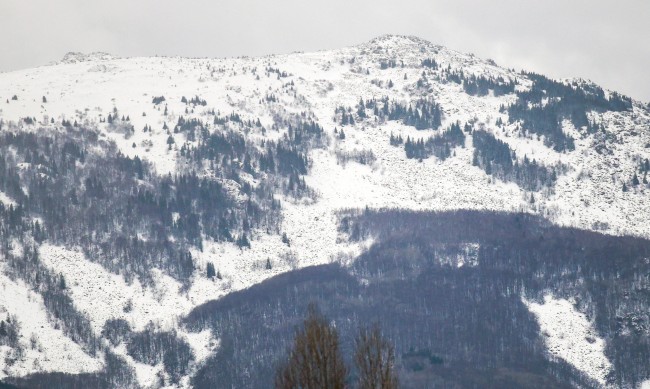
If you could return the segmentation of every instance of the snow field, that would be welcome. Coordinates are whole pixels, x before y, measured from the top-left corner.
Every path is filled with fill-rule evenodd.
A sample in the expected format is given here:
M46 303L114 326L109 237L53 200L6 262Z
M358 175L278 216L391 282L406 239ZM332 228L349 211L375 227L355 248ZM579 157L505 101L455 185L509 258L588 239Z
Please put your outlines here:
M549 352L554 357L561 358L602 385L606 384L606 376L612 370L612 365L604 353L605 341L597 335L590 322L584 314L576 310L572 302L546 294L542 305L524 298L523 302L536 317Z

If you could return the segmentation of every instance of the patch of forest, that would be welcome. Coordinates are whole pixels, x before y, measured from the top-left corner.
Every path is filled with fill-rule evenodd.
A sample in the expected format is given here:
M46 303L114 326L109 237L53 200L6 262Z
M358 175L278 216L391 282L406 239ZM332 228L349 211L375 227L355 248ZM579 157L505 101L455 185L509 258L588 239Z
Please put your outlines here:
M595 129L587 115L591 111L601 112L610 111L626 111L632 108L631 98L615 93L606 94L603 89L594 85L573 85L555 81L541 75L532 73L522 74L532 81L532 85L529 90L517 92L517 102L509 107L503 107L501 111L508 112L510 123L520 123L523 130L539 135L544 136L545 144L557 151L570 151L575 148L574 139L563 131L562 122L567 119L577 128L585 127L589 130Z
M403 103L391 100L387 96L380 99L369 99L365 101L361 99L355 108L339 106L335 110L334 120L341 125L353 125L357 122L372 118L380 122L391 121L398 121L408 126L412 126L419 130L432 129L438 129L442 122L443 114L442 109L438 103L432 98L421 98L409 103Z
M553 186L559 176L564 173L566 167L560 164L553 166L546 166L534 160L530 160L527 156L520 160L517 157L516 153L510 148L508 144L494 137L494 135L486 131L476 129L473 133L473 141L474 151L472 164L481 168L488 174L501 180L513 182L522 188L529 191L538 191L543 188ZM533 203L535 198L530 198Z
M93 356L106 352L100 339L107 334L95 334L86 315L76 309L63 276L52 272L40 260L39 247L42 242L69 247L79 247L89 260L99 263L110 272L121 275L128 281L137 278L146 285L152 282L150 270L157 267L186 286L196 267L190 251L193 246L201 251L204 238L222 242L232 242L245 249L253 244L256 231L280 234L280 202L273 197L278 193L298 197L312 194L302 178L309 170L308 151L326 141L322 128L306 115L289 116L275 122L274 130L286 129L286 134L276 141L251 142L236 128L260 126L259 121L243 121L236 113L225 117L216 116L212 128L199 120L186 120L181 117L173 130L168 128L171 147L174 133L184 133L196 140L193 145L183 143L178 151L181 165L175 175L158 176L150 164L136 156L132 158L121 153L114 144L103 139L97 130L69 123L50 131L33 132L12 130L0 132L0 191L13 200L13 204L0 203L0 248L9 278L23 280L34 290L41 294L51 323ZM127 329L123 336L136 348L128 351L135 359L152 364L163 363L170 379L177 380L186 373L193 358L188 346L173 334L152 329L139 334ZM14 357L19 359L23 351L17 339L19 323L4 318L0 324L0 344L10 345ZM113 354L114 370L126 369L125 361ZM121 383L132 379L128 372L121 372ZM67 377L60 376L62 382L72 382Z
M219 383L241 387L266 387L311 302L317 303L323 313L335 324L340 336L344 358L351 358L352 340L359 325L379 322L385 336L395 344L397 366L402 386L407 388L441 386L522 388L527 387L547 387L594 386L594 382L560 360L550 361L536 320L522 302L521 295L541 301L544 294L551 292L558 298L576 298L580 311L594 312L597 333L608 341L605 353L615 366L609 380L615 385L636 385L650 374L647 366L628 362L650 358L650 345L648 341L650 269L645 259L650 255L650 241L636 238L608 236L592 232L554 226L543 219L530 215L464 211L440 213L378 210L343 212L340 231L354 241L374 237L375 244L346 269L336 264L312 267L277 276L263 283L197 307L186 319L186 325L193 330L209 328L223 341L222 348L209 358L193 379L196 388L207 388ZM467 265L459 267L448 260L465 256ZM477 248L477 252L467 251L467 244Z

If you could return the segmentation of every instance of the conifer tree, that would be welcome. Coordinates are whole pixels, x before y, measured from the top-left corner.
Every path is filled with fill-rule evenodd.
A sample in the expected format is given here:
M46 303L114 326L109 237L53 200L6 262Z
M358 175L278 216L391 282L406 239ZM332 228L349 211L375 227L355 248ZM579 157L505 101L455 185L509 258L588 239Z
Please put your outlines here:
M215 268L213 263L212 262L208 262L207 265L207 274L206 274L208 278L212 278L216 276Z

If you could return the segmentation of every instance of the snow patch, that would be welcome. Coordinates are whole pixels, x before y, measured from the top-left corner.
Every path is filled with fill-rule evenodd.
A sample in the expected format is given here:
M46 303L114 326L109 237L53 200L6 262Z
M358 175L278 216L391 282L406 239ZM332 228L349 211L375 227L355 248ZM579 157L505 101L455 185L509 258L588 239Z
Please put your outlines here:
M214 338L210 329L206 329L197 333L189 333L185 334L185 337L192 349L195 357L195 363L200 364L219 347L219 342Z
M542 304L522 298L523 302L536 317L549 352L553 356L564 360L602 385L606 385L606 378L612 369L612 364L604 354L605 342L593 328L591 323L585 315L576 309L571 301L546 294Z
M179 293L181 286L178 282L156 270L152 270L155 285L150 288L144 288L137 279L129 285L122 276L110 273L100 265L87 260L83 253L56 246L44 244L40 248L39 253L44 265L51 269L54 273L63 275L76 307L86 314L97 333L101 333L104 323L110 318L120 318L126 320L134 331L141 331L150 321L165 329L177 328L177 318L191 309L192 304Z
M21 280L13 281L4 274L0 274L0 320L6 320L6 314L15 315L20 323L20 337L19 341L24 351L24 355L12 365L7 365L5 357L10 350L6 347L0 347L0 378L11 376L22 376L38 372L55 371L73 374L94 372L102 369L103 365L102 359L98 357L93 357L85 353L79 345L63 334L62 330L53 328L48 320L45 307L41 295L33 292Z
M474 267L478 266L479 262L479 254L480 244L476 243L467 243L461 245L458 253L454 256L441 256L439 259L441 265L451 266L456 268L467 267Z
M164 371L164 367L160 364L156 366L153 366L138 362L128 354L125 343L122 343L113 349L114 353L124 358L127 363L135 369L135 377L139 385L144 388L152 388L156 386L159 381L159 375L162 375Z
M0 203L1 203L6 207L12 206L16 206L16 202L4 193L5 192L0 191Z

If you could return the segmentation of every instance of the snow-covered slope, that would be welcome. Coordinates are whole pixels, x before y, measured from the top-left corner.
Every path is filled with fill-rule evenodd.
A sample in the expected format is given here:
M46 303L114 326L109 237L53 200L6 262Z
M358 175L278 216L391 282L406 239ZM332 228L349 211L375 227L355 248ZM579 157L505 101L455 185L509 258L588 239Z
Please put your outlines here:
M40 295L32 291L23 283L19 281L13 281L4 275L0 275L0 320L7 321L10 316L13 321L17 321L19 329L18 338L22 352L16 353L13 347L0 345L0 379L10 376L19 376L31 372L55 371L68 373L95 372L102 368L103 362L101 358L88 355L80 346L65 335L62 330L53 327L48 317Z
M434 59L439 68L517 82L517 90L526 90L533 83L527 76L483 60L411 37L385 36L361 45L338 50L249 58L215 59L166 58L116 58L100 52L89 55L70 53L58 64L0 74L0 129L7 130L45 131L59 127L62 119L100 130L104 138L113 141L124 155L150 160L159 175L174 174L188 169L179 160L179 145L196 143L181 133L173 134L174 146L168 147L169 134L164 125L172 127L181 116L211 121L211 112L236 113L246 120L260 120L264 130L245 134L251 141L282 138L287 129L272 130L278 114L308 112L314 115L328 136L327 145L310 150L311 167L304 180L316 193L311 199L297 199L277 193L283 207L281 229L292 242L287 246L278 235L259 233L249 250L241 250L233 243L218 243L206 238L202 250L192 250L196 268L188 288L182 288L175 280L153 268L155 282L152 286L130 283L86 259L78 250L45 244L39 249L44 265L55 274L63 274L76 307L87 316L98 334L108 318L123 318L137 331L151 321L165 328L178 328L177 320L195 306L293 268L355 257L365 246L340 241L337 213L348 208L391 207L419 210L476 209L537 213L559 224L613 233L650 237L648 187L642 183L622 192L621 188L643 160L650 157L650 112L638 101L625 112L589 112L590 119L602 124L608 140L608 154L595 151L596 136L565 123L564 131L575 136L575 150L559 152L547 146L539 136L525 136L518 124L508 124L508 115L500 108L517 102L516 94L471 96L459 84L447 81L436 71L428 75L429 90L416 86L424 70L422 60ZM486 131L508 144L521 160L524 156L549 166L560 163L566 168L553 187L536 192L531 203L531 191L491 176L473 163L472 135L467 136L464 147L456 147L449 158L408 159L403 148L390 145L391 134L418 140L440 133L439 129L418 130L399 121L360 120L343 126L334 116L337 106L354 107L360 100L380 99L384 97L407 104L421 97L433 97L443 110L442 129L458 121ZM73 365L35 364L30 356L21 363L20 375L45 369L72 372L96 370L101 362L69 347ZM539 317L543 327L555 331L543 313L555 306L554 315L571 309L551 300L545 305L528 304ZM363 164L340 159L341 154L368 152L375 157ZM5 280L13 295L26 299L30 293L25 285ZM202 276L209 261L215 263L223 278L215 281ZM579 355L558 353L580 369L586 366ZM601 382L607 366L591 374ZM181 102L196 96L206 105ZM126 120L111 124L105 122L109 115ZM0 192L0 201L8 205L14 200ZM131 301L133 308L126 313L124 306ZM155 97L165 97L161 103L153 104ZM45 346L41 360L51 353ZM602 360L588 352L586 358ZM38 307L37 296L29 305ZM4 374L15 375L19 370L10 370ZM140 383L150 383L150 375ZM267 258L273 267L266 269Z
M607 374L610 373L612 367L610 362L604 354L605 341L596 334L586 317L575 309L575 302L555 298L548 294L544 299L544 303L540 304L530 301L523 301L535 315L539 323L550 354L555 357L563 359L570 363L596 381L601 385L605 385Z
M176 171L176 152L167 150L167 135L162 124L173 125L179 116L205 118L208 111L235 112L247 118L260 118L265 127L271 127L277 106L290 111L312 111L328 133L341 126L332 120L336 106L355 106L360 99L388 97L407 103L423 93L413 88L422 71L421 59L434 58L441 68L450 67L472 74L519 80L521 89L529 84L524 76L482 60L410 37L385 36L359 46L325 52L231 59L141 58L116 59L107 55L88 55L78 60L0 75L0 89L3 93L0 117L6 124L32 116L40 124L62 119L108 127L98 121L116 108L119 116L128 116L136 134L125 139L124 133L106 131L106 136L116 142L124 154L144 158L154 163L160 175ZM575 152L558 153L534 138L520 137L513 125L498 128L494 124L497 118L507 119L507 115L499 112L499 107L516 101L514 95L477 97L466 94L457 83L433 83L431 95L442 107L444 114L443 124L471 120L507 143L518 155L549 164L560 161L571 168L559 180L552 194L536 204L535 210L560 223L590 229L596 225L608 232L650 236L650 227L641 221L648 208L644 188L624 193L618 189L632 173L638 160L648 157L650 112L637 101L630 112L593 113L606 127L608 136L618 141L611 144L611 155L594 153L592 135L578 137ZM318 150L312 156L314 167L307 179L330 205L334 199L343 199L332 206L395 206L430 209L469 208L516 210L528 209L524 193L515 186L499 182L487 184L489 177L471 165L471 149L458 150L455 156L444 162L428 159L422 163L404 158L403 150L389 147L388 138L391 132L422 139L436 131L419 131L397 122L375 124L364 122L347 128L345 141L333 141L329 148ZM337 164L334 155L337 150L371 150L378 159L369 167ZM207 106L195 106L192 113L185 113L187 105L180 102L182 97L198 96L207 102ZM404 64L381 70L380 61L396 58ZM277 104L259 104L268 95L277 95ZM363 187L348 193L350 178ZM165 96L164 104L151 104L154 96ZM265 68L277 69L288 76L282 78ZM177 146L183 143L182 135L175 135ZM145 126L152 126L152 132L140 131ZM393 81L394 87L386 88L387 81ZM164 105L168 105L168 115L164 116Z

